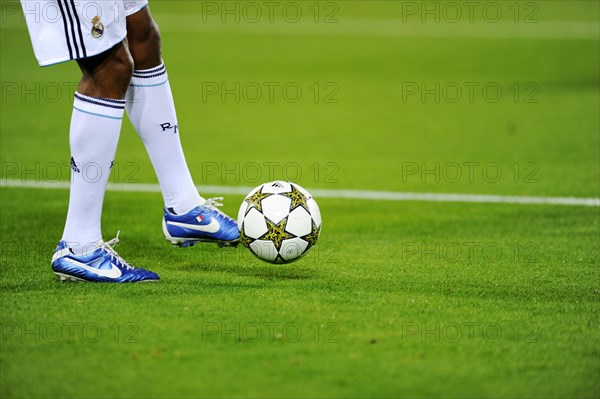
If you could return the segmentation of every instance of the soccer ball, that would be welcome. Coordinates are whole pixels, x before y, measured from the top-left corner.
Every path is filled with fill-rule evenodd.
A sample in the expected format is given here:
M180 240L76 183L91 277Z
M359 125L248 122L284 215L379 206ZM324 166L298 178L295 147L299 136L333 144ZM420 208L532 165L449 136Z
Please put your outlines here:
M241 205L238 215L238 226L242 243L258 258L273 263L289 263L302 257L316 244L321 230L321 216L317 203L307 191L297 184L283 181L275 181L260 185L251 191L246 197Z

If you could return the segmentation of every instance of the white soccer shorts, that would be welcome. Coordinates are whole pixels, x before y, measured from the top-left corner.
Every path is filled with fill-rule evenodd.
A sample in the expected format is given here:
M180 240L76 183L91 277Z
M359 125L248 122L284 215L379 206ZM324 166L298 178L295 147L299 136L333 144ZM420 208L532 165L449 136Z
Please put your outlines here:
M22 7L36 57L41 67L75 59L85 58L99 54L111 48L122 41L126 36L126 17L142 9L148 5L148 0L21 0Z

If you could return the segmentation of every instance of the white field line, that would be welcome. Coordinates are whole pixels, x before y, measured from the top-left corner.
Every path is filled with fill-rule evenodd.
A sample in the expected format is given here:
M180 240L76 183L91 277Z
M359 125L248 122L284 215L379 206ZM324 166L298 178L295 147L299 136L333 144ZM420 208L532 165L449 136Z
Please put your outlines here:
M317 198L331 198L397 201L441 202L478 203L513 204L557 205L582 206L600 206L600 198L549 197L490 195L438 193L391 192L377 191L351 190L317 189L308 190ZM69 189L69 182L35 182L6 179L0 181L0 187L9 187L39 189ZM255 187L234 186L198 185L197 187L200 193L212 193L238 195L246 195ZM161 192L158 184L109 183L107 189L111 191L136 192Z
M304 19L296 23L287 22L281 18L272 21L262 19L257 23L246 22L241 18L240 22L230 21L222 24L220 16L196 14L155 13L155 17L163 32L201 33L212 34L245 34L306 36L369 37L396 37L474 39L519 39L542 40L600 40L600 23L596 21L586 21L560 20L548 21L540 20L534 23L518 23L507 21L501 21L494 23L482 21L471 22L467 20L455 22L437 22L404 21L398 18L373 18L339 17L336 23L315 23ZM2 25L0 29L26 29L25 22L13 20Z

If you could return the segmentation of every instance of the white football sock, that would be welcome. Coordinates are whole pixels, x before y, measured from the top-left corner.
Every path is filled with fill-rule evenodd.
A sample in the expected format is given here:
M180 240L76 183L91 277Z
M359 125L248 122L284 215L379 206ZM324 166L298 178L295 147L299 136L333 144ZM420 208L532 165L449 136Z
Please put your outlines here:
M91 97L75 93L70 130L71 168L72 168L68 214L62 239L66 241L75 254L79 255L87 252L91 249L102 239L101 230L101 217L104 194L118 144L125 104L125 100L119 100Z
M180 140L176 113L171 90L164 63L156 67L145 70L135 70L132 79L127 95L127 102L126 107L129 118L144 144L158 178L166 208L172 210L177 214L185 214L195 207L205 202L198 194L186 163Z

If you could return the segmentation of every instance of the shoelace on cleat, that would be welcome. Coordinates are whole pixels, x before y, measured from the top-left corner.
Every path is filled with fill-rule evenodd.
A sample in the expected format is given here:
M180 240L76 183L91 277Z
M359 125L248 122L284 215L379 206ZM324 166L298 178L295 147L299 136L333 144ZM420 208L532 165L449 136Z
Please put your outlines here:
M103 243L102 247L110 256L113 259L125 266L128 269L133 271L134 267L130 265L115 251L114 247L119 241L120 229L117 233L116 237L108 241Z
M206 200L206 202L202 205L204 206L211 209L215 210L218 214L227 219L233 220L232 218L220 210L221 209L218 208L223 206L222 202L224 198L222 197L214 197Z

